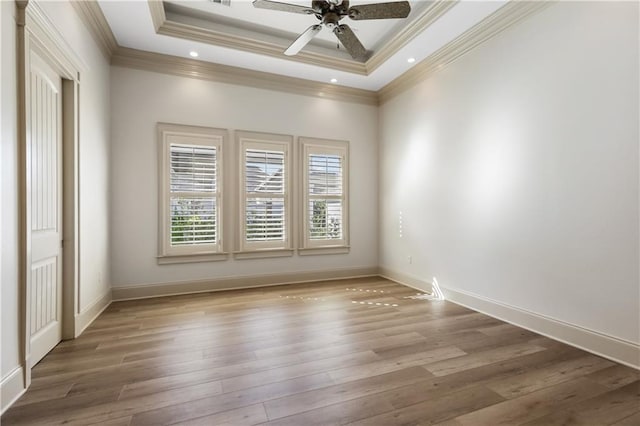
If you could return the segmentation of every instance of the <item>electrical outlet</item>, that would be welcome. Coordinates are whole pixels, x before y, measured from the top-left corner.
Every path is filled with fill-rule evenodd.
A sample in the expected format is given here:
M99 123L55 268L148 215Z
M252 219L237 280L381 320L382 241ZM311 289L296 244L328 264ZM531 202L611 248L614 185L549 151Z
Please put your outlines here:
M408 256L408 263L411 264L412 264L412 256Z

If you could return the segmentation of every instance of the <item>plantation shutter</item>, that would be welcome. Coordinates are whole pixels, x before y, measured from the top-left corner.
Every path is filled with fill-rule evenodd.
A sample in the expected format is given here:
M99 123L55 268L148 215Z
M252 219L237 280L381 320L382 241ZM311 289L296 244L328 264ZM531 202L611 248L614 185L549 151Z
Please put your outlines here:
M307 218L308 239L313 240L343 240L343 209L344 205L343 198L343 159L341 155L317 154L308 154L307 173L308 195Z
M285 152L277 150L267 150L248 148L244 151L244 157L245 207L244 211L245 231L245 240L249 242L259 242L284 241L286 236L286 228L285 199L286 187Z
M170 242L171 246L191 246L212 245L218 243L218 210L217 157L217 147L203 146L193 146L177 144L170 144Z

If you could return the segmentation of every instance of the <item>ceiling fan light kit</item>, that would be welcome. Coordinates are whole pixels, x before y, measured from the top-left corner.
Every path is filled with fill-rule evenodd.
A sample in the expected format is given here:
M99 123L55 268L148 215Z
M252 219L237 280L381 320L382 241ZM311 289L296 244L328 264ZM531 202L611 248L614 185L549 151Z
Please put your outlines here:
M322 30L323 26L332 31L354 60L364 63L367 59L368 52L349 26L339 22L345 17L356 20L393 19L406 18L411 10L409 2L405 1L358 5L350 7L348 0L313 0L310 7L278 2L269 0L253 0L253 6L257 8L309 15L314 15L322 23L312 25L299 36L285 51L285 55L291 56L296 54L303 48Z

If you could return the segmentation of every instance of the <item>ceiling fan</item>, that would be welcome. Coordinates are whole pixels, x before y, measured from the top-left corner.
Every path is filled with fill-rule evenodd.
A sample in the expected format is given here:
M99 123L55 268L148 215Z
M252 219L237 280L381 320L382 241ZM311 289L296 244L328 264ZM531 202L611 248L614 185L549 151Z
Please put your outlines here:
M253 6L257 8L303 14L314 15L322 23L313 25L303 32L285 51L285 55L292 56L296 54L322 30L323 25L333 32L354 60L364 62L367 58L367 51L348 25L338 23L346 16L354 20L390 19L407 17L411 9L408 1L403 1L349 6L349 0L313 0L310 7L267 0L253 0Z

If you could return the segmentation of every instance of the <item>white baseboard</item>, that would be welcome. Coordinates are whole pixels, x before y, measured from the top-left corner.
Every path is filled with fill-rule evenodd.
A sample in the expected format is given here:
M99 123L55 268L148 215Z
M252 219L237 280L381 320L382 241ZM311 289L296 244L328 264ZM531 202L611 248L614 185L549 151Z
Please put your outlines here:
M460 290L445 287L441 287L446 300L545 336L636 369L640 369L640 345L539 314ZM383 267L379 267L380 276L427 293L432 291L432 283L417 277Z
M419 278L412 275L400 272L384 267L379 267L379 276L409 287L413 288L420 291L424 293L432 294L432 283Z
M275 274L228 277L203 280L152 284L112 288L112 296L114 301L130 300L182 294L262 287L289 284L333 280L358 278L378 275L378 267L362 267L358 268L338 269L330 269L318 271L309 271Z
M3 378L0 383L0 415L4 413L26 390L24 379L24 374L22 366L18 366Z
M506 304L464 291L441 287L446 299L450 301L534 332L636 369L640 369L640 345L595 331Z
M25 385L23 367L20 366L11 371L0 383L0 415L3 413L27 390ZM81 313L75 316L75 337L77 337L108 307L112 300L110 289L104 296L100 298ZM26 364L29 365L29 359Z
M77 337L112 303L112 292L110 288L106 293L87 308L75 316L75 337Z

